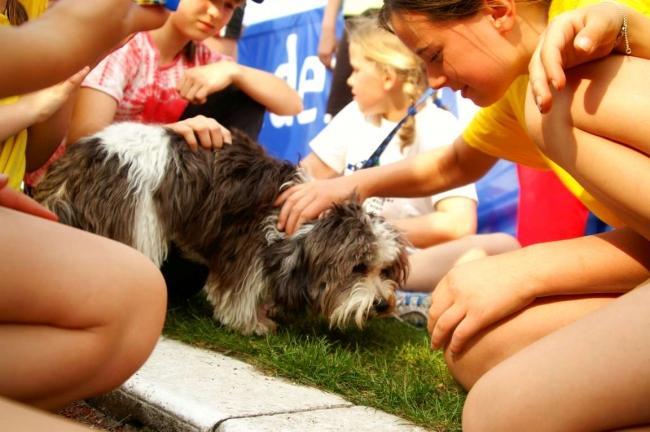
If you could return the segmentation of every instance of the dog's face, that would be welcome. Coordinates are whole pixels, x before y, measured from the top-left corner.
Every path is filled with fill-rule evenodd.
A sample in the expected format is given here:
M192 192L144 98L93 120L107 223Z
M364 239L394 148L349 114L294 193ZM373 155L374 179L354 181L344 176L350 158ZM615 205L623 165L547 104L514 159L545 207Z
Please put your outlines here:
M329 320L330 326L343 328L354 322L360 328L368 318L390 314L395 304L394 290L404 283L408 273L408 262L406 254L406 241L399 232L380 217L373 216L364 211L360 205L350 202L336 206L311 224L303 225L292 237L285 239L269 249L271 253L266 267L274 284L273 301L276 307L286 310L301 309L306 305Z

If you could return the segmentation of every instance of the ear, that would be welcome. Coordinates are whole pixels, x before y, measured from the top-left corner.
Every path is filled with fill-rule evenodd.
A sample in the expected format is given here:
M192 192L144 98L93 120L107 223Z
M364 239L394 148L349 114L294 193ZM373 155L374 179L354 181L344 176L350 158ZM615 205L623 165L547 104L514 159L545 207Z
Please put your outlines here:
M383 83L383 87L385 91L389 91L393 89L397 84L402 85L397 81L399 81L397 73L392 67L382 67Z
M265 269L270 285L275 287L272 291L272 295L275 305L286 311L302 310L308 301L307 291L310 285L310 277L304 249L304 242L293 239L286 239L268 248L264 253Z
M495 29L500 33L506 33L512 30L515 23L516 11L515 4L515 0L484 0L485 12Z

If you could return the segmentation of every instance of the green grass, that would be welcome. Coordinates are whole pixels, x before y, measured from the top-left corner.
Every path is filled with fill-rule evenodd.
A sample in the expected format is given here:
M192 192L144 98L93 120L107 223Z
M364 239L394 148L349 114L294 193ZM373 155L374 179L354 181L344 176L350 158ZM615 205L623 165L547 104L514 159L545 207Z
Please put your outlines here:
M460 416L465 394L449 375L440 353L429 350L426 332L393 319L373 320L362 330L352 329L344 332L328 329L325 322L304 320L280 327L275 334L264 337L245 337L225 329L211 319L209 306L203 301L196 300L169 310L164 332L166 336L197 346L213 350L246 361L270 375L285 377L293 381L339 394L354 404L369 406L397 415L432 430L449 431L460 431Z

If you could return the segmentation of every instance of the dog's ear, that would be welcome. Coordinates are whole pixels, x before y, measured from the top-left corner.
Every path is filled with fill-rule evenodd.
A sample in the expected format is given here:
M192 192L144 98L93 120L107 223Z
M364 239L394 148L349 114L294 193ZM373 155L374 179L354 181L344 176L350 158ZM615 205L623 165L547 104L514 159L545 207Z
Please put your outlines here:
M310 301L308 294L310 283L307 258L305 253L304 242L294 238L290 238L276 243L272 246L266 249L264 258L266 275L269 280L275 306L288 311L303 311Z

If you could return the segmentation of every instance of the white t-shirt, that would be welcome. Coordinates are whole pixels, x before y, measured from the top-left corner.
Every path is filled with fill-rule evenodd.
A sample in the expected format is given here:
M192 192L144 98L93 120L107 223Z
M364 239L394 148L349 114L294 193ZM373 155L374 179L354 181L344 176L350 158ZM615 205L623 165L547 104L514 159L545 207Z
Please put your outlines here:
M367 119L360 110L356 102L352 101L335 116L330 122L310 143L311 150L327 165L338 173L348 175L367 160L397 123L381 119L381 124L377 126ZM413 143L406 148L404 154L400 150L399 132L385 149L380 158L380 166L393 163L433 149L449 145L459 136L461 129L457 119L449 112L435 106L430 100L415 116L416 131ZM438 201L451 197L465 197L477 201L475 186L471 184L428 197L416 198L370 198L364 202L364 207L370 212L381 215L390 220L413 217L433 212Z

